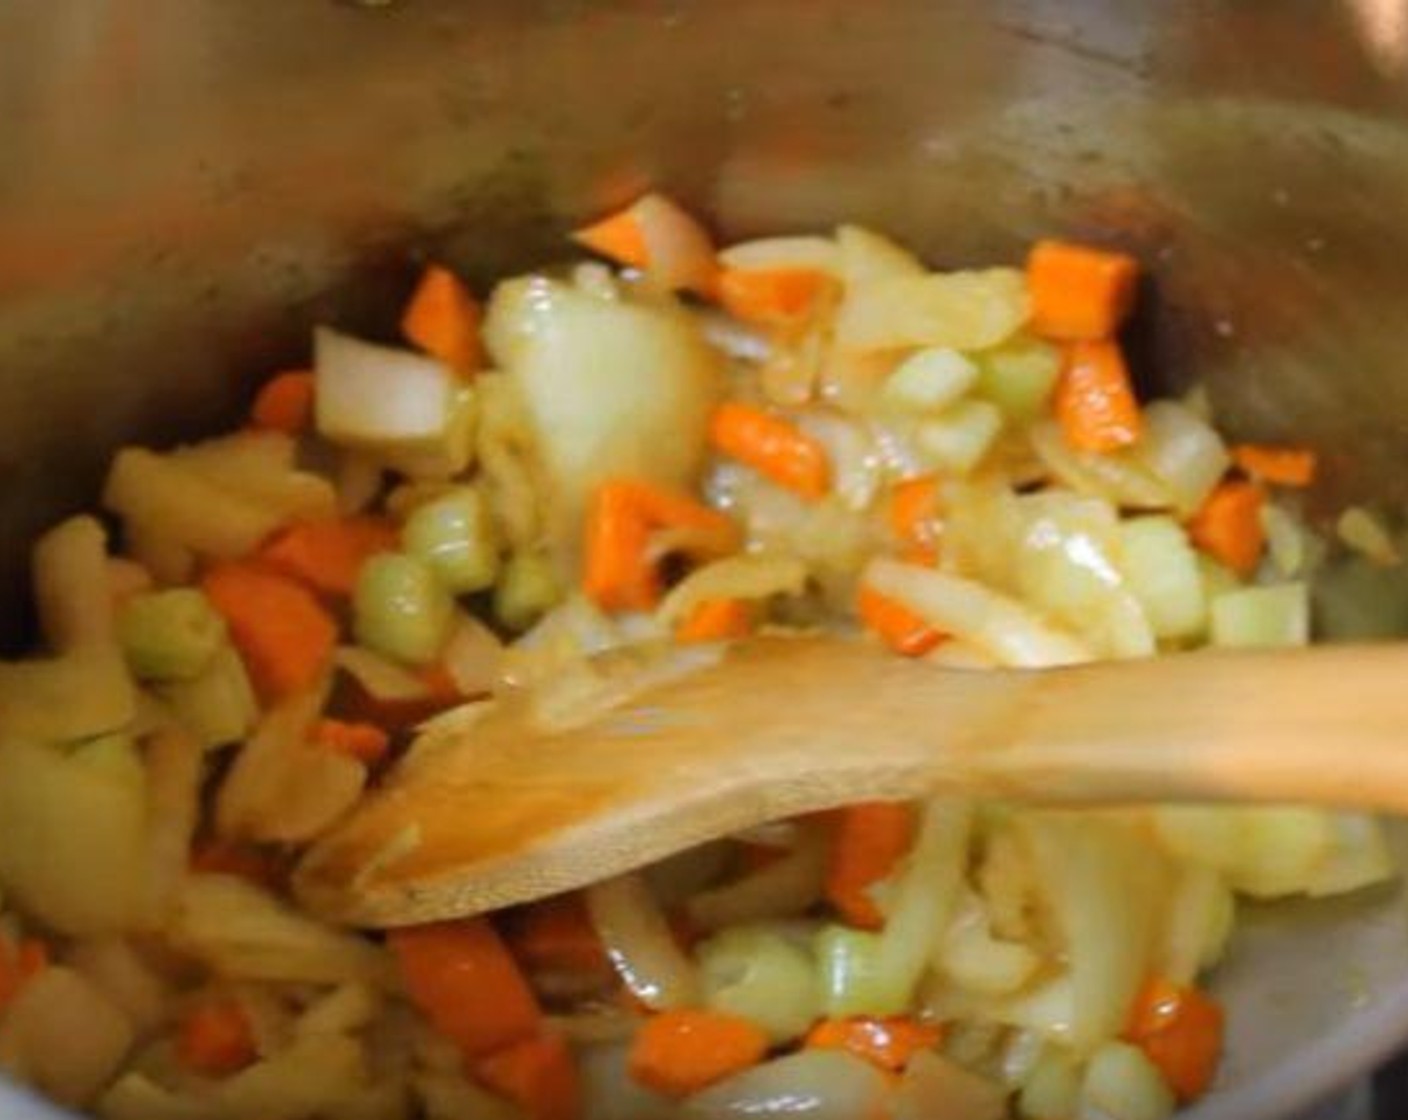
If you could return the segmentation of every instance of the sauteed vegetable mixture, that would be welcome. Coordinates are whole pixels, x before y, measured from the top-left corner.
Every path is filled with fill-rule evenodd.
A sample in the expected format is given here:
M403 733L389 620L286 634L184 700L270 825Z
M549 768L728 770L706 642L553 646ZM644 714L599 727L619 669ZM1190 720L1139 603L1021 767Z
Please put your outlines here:
M445 267L428 266L406 305L399 340L365 341L340 322L315 330L308 365L267 379L239 431L173 449L123 448L110 465L99 515L70 518L34 545L34 590L45 648L34 659L0 666L0 1065L61 1101L115 1120L654 1120L786 1115L839 1120L1158 1120L1206 1092L1216 1078L1225 1014L1204 980L1227 952L1239 898L1340 895L1394 873L1375 819L1292 808L1158 806L1080 813L989 803L861 804L740 834L578 893L484 917L378 932L338 928L301 906L289 878L299 856L399 765L420 726L455 707L523 689L557 722L601 704L591 656L630 646L694 656L765 629L833 628L936 666L1042 666L1212 646L1291 646L1310 640L1307 578L1327 547L1300 514L1317 458L1302 447L1226 444L1201 398L1139 400L1118 338L1139 279L1132 257L1055 240L1036 244L1023 267L936 272L884 236L856 226L715 248L704 228L669 200L654 194L574 236L592 259L502 281L482 303ZM1385 544L1383 530L1359 511L1350 539Z

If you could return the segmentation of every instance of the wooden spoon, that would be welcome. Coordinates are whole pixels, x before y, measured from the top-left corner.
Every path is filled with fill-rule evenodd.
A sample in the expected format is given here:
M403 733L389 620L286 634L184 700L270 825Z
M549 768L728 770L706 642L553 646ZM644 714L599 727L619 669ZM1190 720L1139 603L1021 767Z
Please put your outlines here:
M463 916L575 888L761 822L856 801L948 794L1067 804L1156 800L1297 802L1408 813L1408 644L1249 653L1205 652L1037 671L955 671L893 656L862 640L764 637L735 647L717 664L656 687L583 727L555 734L536 730L521 704L503 703L478 722L428 743L379 791L310 851L296 874L296 891L307 906L335 920L385 927Z

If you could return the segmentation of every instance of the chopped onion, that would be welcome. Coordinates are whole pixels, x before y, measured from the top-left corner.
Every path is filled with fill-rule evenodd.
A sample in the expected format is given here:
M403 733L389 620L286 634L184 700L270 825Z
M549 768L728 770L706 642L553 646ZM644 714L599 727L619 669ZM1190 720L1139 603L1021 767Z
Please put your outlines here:
M711 291L717 270L714 251L708 234L695 218L667 197L656 193L649 193L640 198L630 209L644 241L647 261L645 275L647 282L663 291L687 290Z
M588 886L585 894L591 919L620 978L633 995L654 1010L698 1005L701 987L693 964L678 946L667 921L640 875L629 874Z
M147 834L148 854L146 924L155 925L162 921L173 903L188 868L192 842L199 819L203 745L193 736L173 723L154 732L147 741L144 753L147 782L148 823Z
M316 426L323 437L336 445L379 449L432 444L441 438L450 422L459 382L445 363L409 350L379 346L322 326L314 331Z
M1174 1096L1159 1070L1141 1049L1123 1042L1110 1041L1095 1052L1087 1067L1081 1093L1082 1110L1093 1110L1110 1120L1166 1120L1173 1115L1176 1105Z
M268 711L258 728L237 754L218 791L214 812L218 834L228 838L278 842L305 842L320 833L355 803L366 784L366 767L359 760L309 742L306 735L324 706L324 689L313 689L285 700Z
M996 658L1001 664L1017 667L1041 667L1090 661L1093 654L1077 639L1051 627L1019 602L978 583L922 567L886 559L874 559L866 566L862 581L881 594L901 602L939 630L960 637Z
M657 616L668 624L673 624L688 616L699 605L710 600L730 598L748 601L764 600L774 595L799 595L806 585L807 567L794 557L771 554L746 554L724 558L705 565L692 572L669 592L657 608Z
M1070 963L1073 992L1072 1042L1079 1048L1088 1048L1122 1032L1139 987L1147 977L1156 925L1165 900L1166 862L1161 852L1132 825L1109 815L1082 815L1075 813L1024 813L1019 820L1033 852L1047 904L1056 916Z
M912 1057L896 1091L890 1115L896 1120L1003 1120L1008 1114L1006 1088L966 1069L951 1060L931 1051L921 1051Z
M120 1068L134 1040L133 1027L127 1016L82 975L65 966L46 967L18 991L0 1027L0 1067L16 1074L64 1105L81 1106L92 1100Z
M461 696L472 697L484 695L493 691L501 675L504 653L504 644L489 628L473 616L458 611L451 627L450 636L442 654L442 662Z
M1014 334L1026 321L1029 309L1024 274L1008 268L887 278L870 283L848 292L836 322L837 345L854 350L881 350L933 346L973 351L997 345Z
M50 649L57 653L113 642L114 612L110 595L109 564L106 548L106 532L95 518L85 515L68 519L39 538L32 551L33 590L42 631Z
M738 1120L742 1118L776 1118L780 1120L850 1120L878 1115L888 1094L884 1075L871 1063L840 1050L808 1049L754 1066L686 1099L682 1116L700 1120Z
M822 899L830 843L819 828L807 828L800 834L794 847L784 856L742 877L699 893L689 900L687 907L691 921L703 931L718 930L730 925L784 917L804 912Z
M1172 496L1175 510L1186 517L1198 510L1231 464L1223 440L1209 423L1187 407L1172 401L1163 400L1151 403L1143 411L1143 434L1129 453L1164 485Z
M385 950L357 935L329 927L243 879L234 876L198 873L187 878L170 930L171 942L210 968L227 977L241 980L315 984L364 982L380 990L393 990L399 981L393 963Z
M233 559L247 555L285 520L285 512L213 482L171 456L162 456L143 448L125 448L116 455L110 468L103 497L103 505L123 519L129 531L214 558ZM141 558L151 567L150 553Z
M816 270L835 275L840 272L840 255L836 243L829 238L812 235L771 237L737 243L721 251L718 256L719 263L729 269L751 270L796 269Z
M606 479L627 477L675 488L690 488L705 458L707 421L722 383L720 356L704 340L695 321L667 299L605 301L544 277L523 277L498 286L485 320L486 345L519 389L562 531L571 536L593 490Z
M401 665L362 647L345 645L338 648L334 656L334 664L348 673L371 698L378 701L402 701L423 699L429 695L429 688L422 679Z
M1170 488L1145 465L1123 452L1104 454L1077 451L1067 445L1058 424L1050 419L1032 424L1029 430L1031 445L1036 454L1061 483L1078 493L1107 500L1119 507L1129 509L1156 510L1169 508L1176 502Z
M841 274L849 290L884 280L921 277L928 271L915 256L885 236L856 225L841 225L836 232L836 250Z
M127 736L113 735L71 747L27 742L18 738L0 739L0 886L25 911L61 933L80 936L117 932L151 924L148 891L150 840L147 776L135 744Z
M332 485L320 475L295 469L296 443L293 437L281 432L245 431L177 449L169 456L171 460L202 478L278 514L283 521L333 517L336 512L336 493Z
M94 647L56 658L0 663L0 735L53 743L86 739L122 730L131 724L136 715L136 691L122 656L116 648Z

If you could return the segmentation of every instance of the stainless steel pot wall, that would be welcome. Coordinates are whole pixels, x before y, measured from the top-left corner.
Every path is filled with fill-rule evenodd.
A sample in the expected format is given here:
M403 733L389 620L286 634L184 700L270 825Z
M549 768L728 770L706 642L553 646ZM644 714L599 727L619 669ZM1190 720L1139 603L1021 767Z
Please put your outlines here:
M15 618L26 540L51 518L91 500L107 455L122 440L161 441L228 423L256 381L278 365L304 361L307 326L321 318L383 327L420 254L443 256L479 277L560 254L563 228L658 183L732 234L811 228L853 218L899 234L939 263L1016 259L1031 236L1056 231L1135 247L1151 269L1151 296L1134 337L1143 374L1173 384L1206 379L1221 414L1239 436L1309 438L1326 453L1330 491L1398 500L1408 496L1408 10L1400 0L422 0L356 5L320 0L15 0L0 6L0 579Z

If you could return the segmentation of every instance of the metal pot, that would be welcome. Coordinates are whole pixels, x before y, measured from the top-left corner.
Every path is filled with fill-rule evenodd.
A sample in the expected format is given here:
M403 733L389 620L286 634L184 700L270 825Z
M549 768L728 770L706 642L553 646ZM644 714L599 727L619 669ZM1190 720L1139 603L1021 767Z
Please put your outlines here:
M1408 11L1401 0L721 0L409 0L341 5L327 0L58 0L0 6L0 580L12 639L22 640L24 543L50 520L91 501L105 460L120 441L163 441L217 430L275 365L303 361L309 324L324 319L382 330L420 255L443 256L479 278L562 254L561 230L654 184L676 194L730 235L821 227L849 218L895 233L944 265L1016 258L1030 237L1054 231L1132 247L1149 266L1150 291L1132 337L1140 373L1167 386L1206 381L1222 421L1236 437L1312 441L1328 464L1319 500L1408 498ZM1197 1114L1205 1120L1273 1120L1355 1074L1408 1036L1408 944L1403 900L1397 894L1304 912L1256 913L1221 981L1233 1006L1232 1048L1222 1091ZM18 1118L44 1114L0 1088L0 1114Z

